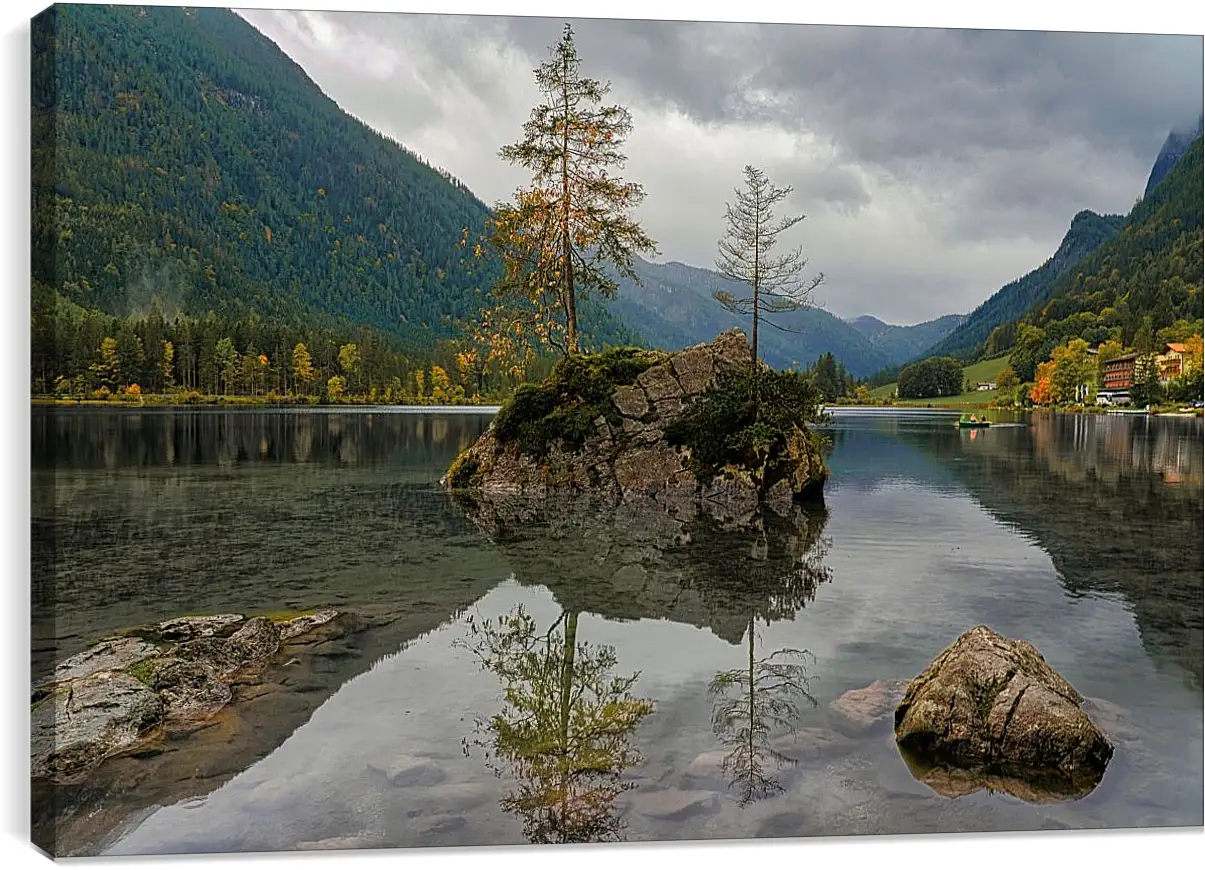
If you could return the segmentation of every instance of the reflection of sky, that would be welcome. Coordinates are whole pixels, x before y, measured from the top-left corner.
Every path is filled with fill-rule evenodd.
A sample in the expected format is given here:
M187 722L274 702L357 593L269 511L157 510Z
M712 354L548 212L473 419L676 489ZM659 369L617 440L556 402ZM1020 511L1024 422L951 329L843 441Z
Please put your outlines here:
M807 716L824 716L824 705L844 691L880 679L909 679L963 631L981 622L1008 636L1027 638L1080 691L1145 713L1152 744L1174 744L1192 735L1196 749L1181 756L1189 771L1200 762L1200 695L1155 668L1144 649L1124 599L1106 595L1067 595L1048 555L1016 531L997 521L961 488L943 463L892 437L857 430L840 433L827 498L832 579L794 619L759 626L758 657L784 647L809 649L816 657L812 690L822 708ZM451 644L464 630L455 622L415 642L343 686L273 754L190 808L168 807L154 813L113 850L120 853L191 849L272 849L373 828L396 844L408 842L408 812L438 807L441 786L407 792L382 788L370 770L400 755L436 752L450 782L475 783L492 797L471 811L461 842L519 842L518 826L496 806L502 788L476 760L461 757L459 743L476 715L496 710L497 684ZM653 619L619 622L584 613L579 622L578 641L616 646L619 674L642 672L634 694L655 698L659 708L636 738L643 753L671 765L684 740L707 740L706 684L719 671L741 666L746 652L705 629ZM521 601L543 626L552 624L559 610L545 589L503 583L476 603L480 616L496 616Z

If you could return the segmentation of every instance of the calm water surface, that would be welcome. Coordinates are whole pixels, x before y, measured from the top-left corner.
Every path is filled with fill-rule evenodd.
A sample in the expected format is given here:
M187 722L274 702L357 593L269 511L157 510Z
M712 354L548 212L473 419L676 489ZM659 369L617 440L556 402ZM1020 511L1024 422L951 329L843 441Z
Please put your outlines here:
M746 527L557 504L524 516L455 505L436 486L451 459L488 425L488 415L238 410L121 412L35 409L33 421L34 676L114 629L193 612L260 612L327 606L383 610L402 615L388 630L357 640L270 705L249 702L219 724L153 758L116 760L94 786L58 792L34 814L60 854L127 854L358 847L485 845L582 839L682 839L1202 824L1202 423L1201 419L1036 415L984 431L958 432L944 413L848 411L834 420L826 510ZM896 750L888 723L860 730L828 706L846 690L915 676L957 635L979 623L1030 641L1082 694L1110 703L1128 731L1099 787L1081 800L1036 804L986 790L951 800L914 778ZM750 731L741 710L765 719Z

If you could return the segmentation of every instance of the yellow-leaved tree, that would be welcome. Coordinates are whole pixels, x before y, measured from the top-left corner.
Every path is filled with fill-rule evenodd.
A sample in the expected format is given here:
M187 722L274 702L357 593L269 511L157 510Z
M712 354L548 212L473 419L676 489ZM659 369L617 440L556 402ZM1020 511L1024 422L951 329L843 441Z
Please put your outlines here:
M630 213L644 198L643 186L620 178L615 170L627 161L622 146L633 125L629 111L622 106L601 104L611 85L582 75L571 26L566 23L561 40L552 48L550 59L535 69L535 79L543 98L524 125L522 141L501 148L501 157L532 172L532 185L516 190L513 201L496 205L490 242L502 255L503 274L494 291L513 305L512 316L531 316L535 337L569 356L581 350L577 302L585 293L613 296L618 287L606 268L609 263L619 275L638 280L631 263L635 254L656 254L656 245Z

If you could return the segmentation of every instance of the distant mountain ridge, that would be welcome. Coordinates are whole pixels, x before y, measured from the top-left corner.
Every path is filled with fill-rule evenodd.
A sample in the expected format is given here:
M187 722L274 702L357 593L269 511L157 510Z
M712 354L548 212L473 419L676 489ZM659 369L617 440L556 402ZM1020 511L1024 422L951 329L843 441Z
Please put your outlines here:
M736 327L751 331L751 318L736 316L722 307L712 295L715 290L729 290L740 295L748 294L748 288L730 281L715 271L675 262L653 263L637 258L632 263L642 283L622 278L618 280L619 293L608 305L615 316L639 331L649 344L671 350L710 340L719 332ZM768 364L781 368L809 365L822 355L831 352L856 377L868 376L888 364L889 358L857 329L822 308L816 307L774 316L773 322L795 332L784 332L763 321L759 333L759 353Z
M889 358L891 364L901 364L909 361L950 334L965 321L966 315L951 314L913 325L902 325L888 324L872 316L865 315L849 320L849 324L866 336L872 344Z

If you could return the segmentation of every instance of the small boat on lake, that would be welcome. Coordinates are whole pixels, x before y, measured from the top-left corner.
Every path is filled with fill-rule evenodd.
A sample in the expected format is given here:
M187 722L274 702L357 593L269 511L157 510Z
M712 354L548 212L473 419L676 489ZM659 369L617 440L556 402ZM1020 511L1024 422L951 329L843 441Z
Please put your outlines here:
M991 425L990 420L979 418L974 415L964 415L954 424L959 428L986 428Z

